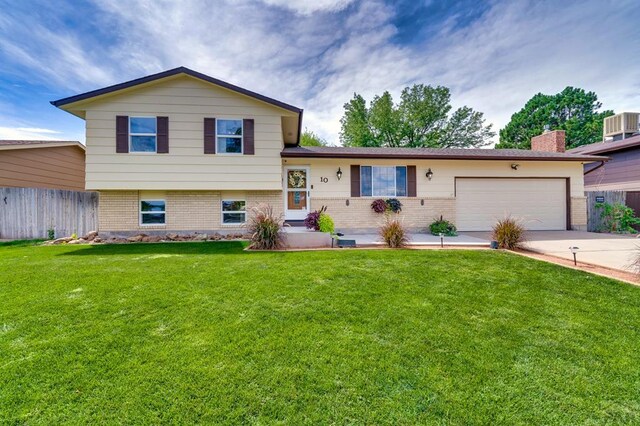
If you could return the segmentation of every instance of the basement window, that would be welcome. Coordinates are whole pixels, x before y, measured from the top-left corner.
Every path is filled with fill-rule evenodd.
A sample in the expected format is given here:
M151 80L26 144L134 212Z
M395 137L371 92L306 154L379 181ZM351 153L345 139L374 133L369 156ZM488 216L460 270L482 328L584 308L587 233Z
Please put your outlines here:
M246 202L243 200L222 200L222 224L242 224L246 222Z
M166 213L165 207L166 205L165 200L141 200L140 205L140 225L165 225Z
M361 180L361 196L388 197L407 196L407 166L360 166Z

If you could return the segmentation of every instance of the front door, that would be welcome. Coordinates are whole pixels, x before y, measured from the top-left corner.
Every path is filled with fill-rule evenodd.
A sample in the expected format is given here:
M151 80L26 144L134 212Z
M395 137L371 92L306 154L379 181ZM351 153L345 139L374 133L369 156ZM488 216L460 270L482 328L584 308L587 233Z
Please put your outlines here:
M303 166L290 166L285 168L284 172L285 207L285 220L304 220L309 212L309 167Z

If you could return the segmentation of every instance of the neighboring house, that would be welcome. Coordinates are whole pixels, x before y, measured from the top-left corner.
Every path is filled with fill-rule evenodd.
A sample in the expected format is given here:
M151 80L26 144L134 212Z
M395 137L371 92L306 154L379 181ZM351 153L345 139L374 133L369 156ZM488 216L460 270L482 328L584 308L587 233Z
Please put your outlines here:
M78 141L46 141L24 140L0 140L0 187L21 187L59 189L84 191L85 185L85 147Z
M585 191L592 191L620 190L629 191L640 191L640 135L634 135L625 139L593 143L575 148L568 151L569 153L583 155L605 155L611 159L604 163L595 163L585 164L584 169Z
M594 156L565 154L556 141L565 135L561 132L551 132L533 141L534 151L510 150L411 149L314 147L299 147L302 114L301 109L182 67L51 103L86 120L87 167L86 172L86 189L100 191L99 230L104 233L223 231L240 230L251 206L261 202L269 203L290 222L301 221L309 211L325 206L339 229L370 229L379 226L381 217L370 210L371 200L396 196L403 204L402 219L407 227L424 229L435 218L441 215L457 224L460 230L487 230L504 214L524 216L530 229L559 229L584 228L586 223L586 204L583 185L582 164L605 159Z

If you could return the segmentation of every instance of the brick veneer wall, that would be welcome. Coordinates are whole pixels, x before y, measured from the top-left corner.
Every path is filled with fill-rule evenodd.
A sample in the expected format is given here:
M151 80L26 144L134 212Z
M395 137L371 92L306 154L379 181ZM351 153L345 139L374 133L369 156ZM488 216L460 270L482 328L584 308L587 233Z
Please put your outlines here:
M166 225L152 226L139 226L139 202L141 198L139 191L101 191L99 206L99 232L116 232L128 233L150 231L172 231L176 232L195 231L241 231L242 227L235 225L222 225L221 220L221 199L244 199L247 203L247 210L259 203L266 203L272 205L276 214L283 214L283 200L281 191L249 191L245 192L197 191L163 191L166 204Z
M327 206L327 212L333 219L337 229L375 229L384 221L384 215L373 212L370 206L373 198L342 198L311 198L311 210L318 210L323 206ZM441 215L446 219L455 222L455 198L399 198L403 205L402 211L398 216L406 227L413 229L424 229L437 217ZM345 205L348 199L349 205ZM421 200L425 200L422 206Z
M586 197L571 197L571 216L572 228L578 230L586 230L587 226L587 201Z

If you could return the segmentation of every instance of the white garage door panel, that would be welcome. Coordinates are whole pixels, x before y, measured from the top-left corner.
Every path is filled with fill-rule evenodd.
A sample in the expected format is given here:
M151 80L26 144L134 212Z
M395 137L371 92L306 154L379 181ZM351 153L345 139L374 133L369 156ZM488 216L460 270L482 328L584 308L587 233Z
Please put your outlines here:
M456 210L457 216L456 225L460 231L485 231L490 230L497 220L503 218L508 215L523 218L528 230L566 230L566 181L562 179L502 179L458 178L456 182Z

